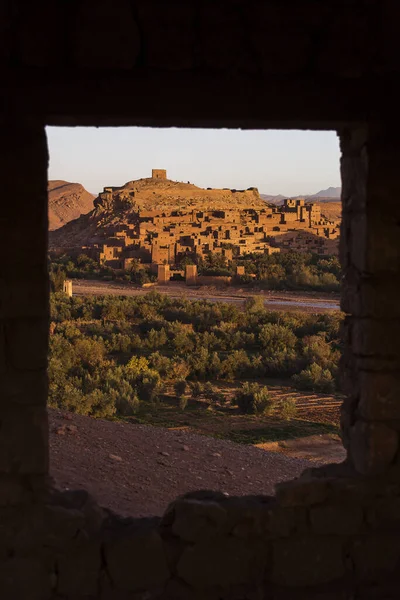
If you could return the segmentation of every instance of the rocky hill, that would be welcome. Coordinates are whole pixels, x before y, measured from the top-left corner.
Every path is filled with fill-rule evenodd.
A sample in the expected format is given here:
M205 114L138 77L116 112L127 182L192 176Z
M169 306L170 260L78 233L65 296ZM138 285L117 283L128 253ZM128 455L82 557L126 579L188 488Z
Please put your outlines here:
M267 202L261 198L257 188L251 188L247 190L200 188L190 183L183 183L165 179L146 178L128 182L124 186L106 188L94 201L94 208L89 214L80 216L80 218L63 226L50 234L50 249L57 248L75 247L95 243L100 240L108 226L131 222L138 211L159 211L163 208L167 211L180 210L184 211L199 210L223 210L229 208L243 209L248 208L265 208Z
M340 201L333 201L323 202L319 200L317 201L321 203L321 212L327 219L332 220L340 220L341 218L342 206Z
M89 212L93 209L93 201L95 196L87 191L80 183L72 183L61 180L50 180L48 183L49 207L49 230L55 230L63 226L67 223Z

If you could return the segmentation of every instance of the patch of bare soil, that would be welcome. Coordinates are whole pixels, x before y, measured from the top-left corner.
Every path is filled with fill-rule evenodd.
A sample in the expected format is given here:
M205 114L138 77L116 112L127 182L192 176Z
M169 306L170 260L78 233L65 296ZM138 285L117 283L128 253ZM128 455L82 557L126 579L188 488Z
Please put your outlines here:
M256 446L266 451L279 452L293 458L303 459L319 463L319 464L336 462L339 463L345 460L346 456L346 452L339 436L331 434L321 434L319 435L314 435L303 438L294 439L257 444Z
M314 464L305 460L293 458L252 446L242 445L177 429L169 430L165 428L96 419L49 409L51 460L51 474L58 488L63 489L85 488L104 506L124 515L139 516L161 515L173 499L182 494L199 489L213 489L232 495L273 494L275 483L297 477L306 468Z

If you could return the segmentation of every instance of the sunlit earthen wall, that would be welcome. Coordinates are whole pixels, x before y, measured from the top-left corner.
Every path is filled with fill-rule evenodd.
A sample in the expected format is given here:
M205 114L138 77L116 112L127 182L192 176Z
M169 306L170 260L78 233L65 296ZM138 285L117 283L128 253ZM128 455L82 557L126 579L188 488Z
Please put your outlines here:
M0 593L1 599L131 599L398 598L400 587L399 387L400 373L398 284L400 263L398 92L399 67L398 4L395 0L318 0L169 2L115 0L47 1L33 3L10 1L0 4L0 38L2 157L0 164L2 184L0 290ZM348 314L344 331L346 348L341 368L348 397L343 407L342 427L349 458L345 464L307 472L300 480L280 486L276 498L224 498L218 494L199 492L175 502L161 520L123 520L103 510L84 492L54 493L48 480L46 401L46 364L48 317L46 176L47 152L43 125L81 125L222 126L338 129L341 139L344 216L340 251L345 272L343 308Z

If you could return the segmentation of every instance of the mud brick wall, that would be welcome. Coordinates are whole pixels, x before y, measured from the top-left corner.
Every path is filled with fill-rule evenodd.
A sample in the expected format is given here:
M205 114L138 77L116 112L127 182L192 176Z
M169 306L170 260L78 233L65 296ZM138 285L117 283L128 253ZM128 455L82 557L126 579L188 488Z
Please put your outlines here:
M342 408L342 425L344 440L355 468L364 475L391 472L399 473L400 359L400 316L398 299L400 264L399 226L400 212L398 200L400 187L397 165L400 157L396 128L373 124L367 130L363 127L343 132L341 138L342 153L343 213L341 240L341 261L344 268L344 278L342 296L342 308L347 314L344 329L345 349L342 362L343 380L347 396Z
M84 490L50 494L43 503L9 506L0 512L0 550L4 558L0 564L0 598L28 598L32 600L82 599L191 600L288 599L348 599L353 598L396 599L400 583L400 488L398 484L376 479L365 480L327 475L318 478L305 474L299 481L279 485L276 497L227 498L216 492L194 492L173 502L161 519L122 519L98 507Z
M3 199L0 215L0 592L1 600L130 599L301 599L398 598L400 565L399 412L400 367L398 282L400 265L399 162L399 3L395 0L245 0L225 1L87 0L69 2L41 0L37 2L3 2L0 7L0 118L2 137L0 169ZM56 493L48 480L47 391L46 366L48 326L47 223L47 153L44 125L131 125L213 127L336 129L340 134L342 150L343 212L341 255L344 272L342 307L346 314L342 371L347 394L342 413L342 432L348 455L345 464L317 470L278 488L276 498L226 498L214 493L198 492L175 502L161 520L122 519L101 509L84 491Z
M166 180L167 178L167 174L166 170L162 169L152 169L152 178L158 179L162 179Z
M3 92L15 108L29 104L29 114L45 114L47 121L56 124L123 124L261 127L335 127L335 123L393 116L397 113L400 42L398 34L399 6L397 0L249 0L207 0L203 2L174 0L167 3L160 0L85 0L71 2L43 0L32 3L17 1L1 3L0 64L4 71L6 86Z
M0 281L0 508L8 497L30 496L36 488L43 487L48 469L47 417L46 413L47 387L48 293L47 254L47 145L43 126L29 120L0 119L2 138L0 168L4 197L0 216L1 244Z

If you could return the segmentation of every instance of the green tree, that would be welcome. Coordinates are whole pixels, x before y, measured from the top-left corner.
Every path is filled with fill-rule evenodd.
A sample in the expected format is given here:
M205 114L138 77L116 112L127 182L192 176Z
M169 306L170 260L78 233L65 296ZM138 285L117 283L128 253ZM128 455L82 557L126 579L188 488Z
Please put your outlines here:
M233 399L233 403L237 405L241 414L249 414L262 415L271 410L273 404L266 386L261 387L256 383L245 382L242 385L241 389L237 391Z

